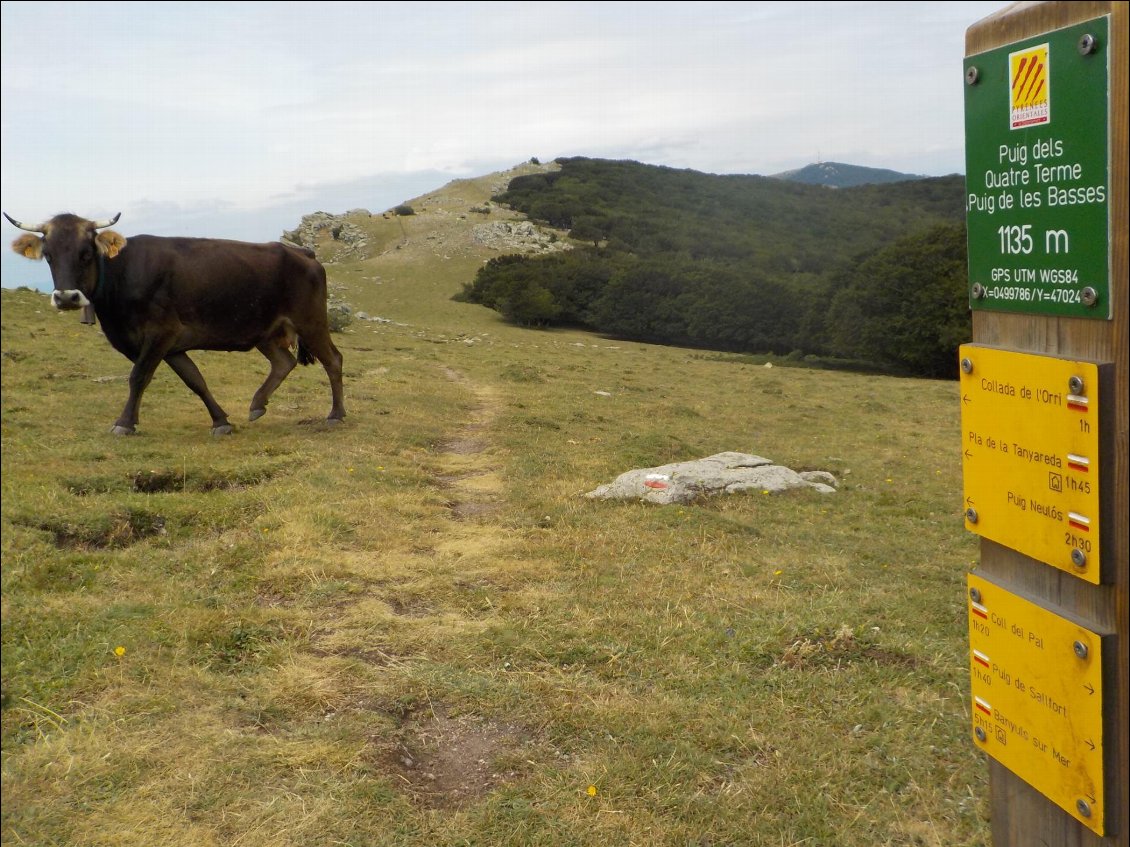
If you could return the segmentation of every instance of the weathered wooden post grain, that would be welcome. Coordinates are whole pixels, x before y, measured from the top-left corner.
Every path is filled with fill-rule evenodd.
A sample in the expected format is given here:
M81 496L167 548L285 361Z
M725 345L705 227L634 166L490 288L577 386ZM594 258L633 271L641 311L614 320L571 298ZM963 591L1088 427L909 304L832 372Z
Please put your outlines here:
M967 529L982 535L980 563L969 582L973 738L990 763L993 847L1109 847L1130 845L1128 778L1128 511L1128 371L1130 320L1127 253L1127 109L1128 3L1127 2L1017 2L967 29L965 68L968 220L973 344L962 346L962 421Z

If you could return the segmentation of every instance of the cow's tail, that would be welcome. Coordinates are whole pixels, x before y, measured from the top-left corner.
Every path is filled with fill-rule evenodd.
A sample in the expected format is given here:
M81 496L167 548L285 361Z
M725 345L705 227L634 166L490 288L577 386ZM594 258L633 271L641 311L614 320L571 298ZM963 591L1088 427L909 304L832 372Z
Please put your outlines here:
M299 363L303 365L311 365L317 360L310 350L302 340L301 338L297 338L297 358Z

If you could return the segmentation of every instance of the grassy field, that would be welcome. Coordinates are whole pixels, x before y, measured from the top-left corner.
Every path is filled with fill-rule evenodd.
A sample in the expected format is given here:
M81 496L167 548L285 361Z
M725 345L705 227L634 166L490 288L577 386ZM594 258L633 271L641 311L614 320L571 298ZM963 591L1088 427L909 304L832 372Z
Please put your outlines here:
M494 252L473 242L470 227L509 213L466 213L489 196L497 177L454 184L412 203L418 214L359 221L371 233L369 255L328 264L334 295L384 321L356 321L334 338L345 357L348 420L328 428L329 388L320 367L297 369L275 396L266 417L215 440L202 404L165 368L146 393L137 437L115 438L108 432L125 399L129 363L73 314L55 314L42 293L3 290L3 844L8 845L233 845L382 847L394 845L786 845L959 847L988 841L986 768L969 738L964 577L976 558L975 540L962 529L957 385L795 368L756 358L626 343L580 332L523 330L502 324L493 312L449 299ZM837 494L731 495L681 507L590 501L581 495L625 470L706 456L726 449L759 454L798 470L829 470L842 482ZM194 355L221 404L240 422L267 363L254 353Z

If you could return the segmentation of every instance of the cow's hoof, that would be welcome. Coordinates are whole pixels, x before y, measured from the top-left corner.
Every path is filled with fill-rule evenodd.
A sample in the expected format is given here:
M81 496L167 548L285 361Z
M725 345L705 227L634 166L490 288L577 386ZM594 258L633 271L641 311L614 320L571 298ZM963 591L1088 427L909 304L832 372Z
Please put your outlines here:
M344 419L331 417L326 419L327 425L331 426L335 426L342 423Z
M115 424L111 430L111 434L118 436L126 436L135 434L135 427L127 427Z
M229 424L221 424L223 425L215 426L211 431L212 436L222 436L231 435L233 431L233 427Z
M259 408L250 410L249 417L249 421L253 422L257 420L267 413L265 408Z

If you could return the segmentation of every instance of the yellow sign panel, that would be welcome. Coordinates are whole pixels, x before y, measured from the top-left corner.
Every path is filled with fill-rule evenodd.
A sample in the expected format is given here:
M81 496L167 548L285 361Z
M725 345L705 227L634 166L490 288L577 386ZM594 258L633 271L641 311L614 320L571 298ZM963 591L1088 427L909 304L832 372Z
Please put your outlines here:
M967 343L960 348L964 492L967 529L1095 584L1100 582L1099 376L1097 364L1001 350Z
M968 578L972 721L975 742L981 749L1099 835L1104 835L1102 637L1011 593L972 573Z

